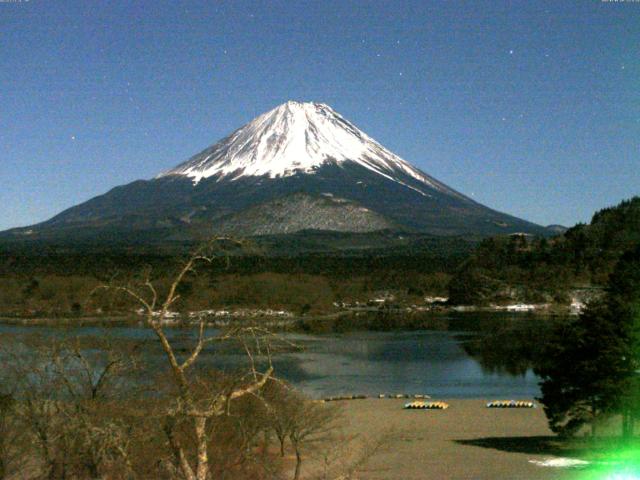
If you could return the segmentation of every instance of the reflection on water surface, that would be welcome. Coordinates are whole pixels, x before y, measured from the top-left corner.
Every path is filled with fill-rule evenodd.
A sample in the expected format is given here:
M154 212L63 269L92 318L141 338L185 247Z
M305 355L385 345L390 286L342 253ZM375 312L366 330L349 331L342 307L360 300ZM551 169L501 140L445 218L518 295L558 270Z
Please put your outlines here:
M466 314L438 318L437 330L371 332L356 332L318 335L284 334L303 349L299 351L291 350L277 354L274 361L276 373L314 397L342 394L361 393L371 395L382 393L430 394L435 397L532 398L540 393L532 368L552 321L547 319L525 315L492 315ZM143 341L151 364L163 365L160 351L151 331L143 328L120 327L107 330L108 335L125 340ZM106 330L90 327L65 330L46 327L24 327L0 325L0 333L12 333L19 336L37 331L40 335L104 335ZM239 368L245 360L242 352L232 349L218 349L202 356L201 363L225 370ZM170 335L177 343L184 343L186 351L192 331L171 330Z

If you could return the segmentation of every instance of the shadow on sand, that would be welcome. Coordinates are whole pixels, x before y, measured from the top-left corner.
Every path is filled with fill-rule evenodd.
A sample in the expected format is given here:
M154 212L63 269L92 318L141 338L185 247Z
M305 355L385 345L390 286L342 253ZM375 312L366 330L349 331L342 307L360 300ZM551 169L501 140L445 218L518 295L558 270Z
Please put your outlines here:
M608 469L614 472L623 472L634 475L619 478L640 478L640 438L624 439L619 437L607 436L593 438L585 437L567 439L551 436L529 436L525 437L489 437L454 441L459 444L498 450L508 452L559 457L570 457L588 461L590 465L587 469L595 471L604 471ZM605 477L592 477L601 479Z
M543 455L564 456L580 456L584 454L586 445L582 442L568 444L567 442L553 436L525 436L523 437L488 437L475 439L455 440L457 444L474 446L498 450L508 452Z

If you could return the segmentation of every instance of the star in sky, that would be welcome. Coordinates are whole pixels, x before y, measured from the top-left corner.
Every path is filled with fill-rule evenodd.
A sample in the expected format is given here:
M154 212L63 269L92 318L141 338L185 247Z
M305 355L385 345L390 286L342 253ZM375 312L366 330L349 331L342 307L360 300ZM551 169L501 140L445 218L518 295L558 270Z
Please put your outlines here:
M226 135L229 125L239 125L283 98L323 98L358 124L361 110L371 132L428 171L464 191L482 174L483 161L475 162L469 173L451 167L457 158L497 158L496 150L515 149L517 154L501 156L497 163L508 171L517 163L520 172L540 182L545 202L526 202L514 182L499 193L485 184L477 195L492 206L540 222L572 224L590 218L593 211L637 192L633 177L634 130L640 127L640 116L633 106L634 49L620 38L620 32L634 32L637 8L603 8L597 1L570 7L563 2L547 2L544 10L535 2L520 2L516 8L506 8L499 2L471 2L463 9L452 9L441 2L408 2L410 8L398 9L394 2L380 2L379 9L355 9L336 0L313 3L313 11L286 1L262 8L257 1L250 10L239 2L201 2L197 12L189 5L159 2L139 26L139 7L77 8L67 2L47 11L17 9L10 15L2 63L11 76L4 75L3 92L13 97L11 128L2 130L2 139L13 148L3 149L2 170L9 175L4 183L29 187L32 179L24 167L24 128L34 128L33 143L52 138L69 148L111 149L115 138L100 132L119 131L118 160L128 168L133 161L140 166L129 175L148 176L201 145ZM593 193L584 197L583 189L569 175L555 182L544 182L545 175L555 179L558 161L585 172L608 172L594 180ZM0 216L0 229L35 222L55 213L48 201L35 215L17 201L15 214ZM190 116L195 102L202 113L193 123L221 114L227 121L177 132L175 115ZM79 202L73 182L60 187L57 209ZM90 189L94 193L123 181L116 167ZM505 135L484 141L491 127L500 130L520 127L518 142ZM599 156L609 159L610 168L587 158L594 145L603 145ZM46 166L51 153L39 148L32 161ZM153 125L151 132L123 128L123 117L128 124ZM32 29L36 30L39 49L19 39L30 38ZM27 92L39 92L37 101L19 101ZM540 136L552 139L545 148L535 148ZM435 134L431 140L415 142L428 129ZM388 121L385 109L407 124ZM167 61L175 59L182 68L166 69ZM67 129L81 127L82 142ZM242 82L229 82L237 72L244 72ZM24 68L25 64L38 67L37 76ZM555 141L560 129L568 142ZM472 64L459 64L473 53ZM580 104L572 109L572 98L580 98ZM613 82L619 82L613 94L609 87ZM296 68L278 68L287 62ZM554 204L567 198L561 209ZM615 130L600 125L620 125ZM623 179L617 172L629 170ZM169 18L173 28L164 29ZM164 100L169 91L173 102ZM435 108L440 114L427 116Z

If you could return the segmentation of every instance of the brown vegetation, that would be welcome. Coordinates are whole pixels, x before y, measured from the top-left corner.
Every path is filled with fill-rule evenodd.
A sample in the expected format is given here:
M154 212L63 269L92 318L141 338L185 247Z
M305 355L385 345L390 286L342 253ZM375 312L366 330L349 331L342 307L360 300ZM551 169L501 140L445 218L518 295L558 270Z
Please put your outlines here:
M392 292L400 304L421 304L425 295L446 295L446 289L450 276L444 273L406 274L363 275L350 277L337 277L331 275L265 272L252 274L218 272L214 274L203 274L185 279L179 289L180 297L173 306L174 310L186 312L213 309L240 309L245 308L286 310L296 315L306 314L311 315L329 313L336 310L334 302L366 302L383 291ZM0 315L15 317L80 317L102 315L129 315L141 306L136 301L121 295L105 294L95 296L90 303L86 301L90 293L105 281L97 276L83 275L42 274L28 277L14 276L0 277ZM152 279L159 293L166 296L172 277L170 273L154 275ZM141 279L136 275L124 272L115 276L116 280L123 284Z
M62 479L105 478L145 478L199 480L218 478L246 479L301 477L304 457L335 446L338 423L335 407L313 402L282 383L275 376L270 357L282 341L264 329L251 326L209 333L202 318L196 325L194 335L185 337L192 345L175 344L165 331L167 314L179 300L184 282L193 280L196 265L213 261L212 250L223 248L216 242L190 256L169 285L152 282L150 272L124 283L97 286L96 290L111 294L99 297L99 301L119 301L116 294L128 297L143 307L146 326L153 332L162 352L164 369L146 363L148 345L123 340L113 341L108 335L86 338L24 336L19 339L9 336L1 337L0 346L2 391L0 397L0 478ZM202 367L198 361L212 344L230 344L246 357L246 368L231 374ZM349 478L364 461L355 457L353 462L326 478ZM349 446L342 437L339 443ZM294 459L286 456L290 450Z

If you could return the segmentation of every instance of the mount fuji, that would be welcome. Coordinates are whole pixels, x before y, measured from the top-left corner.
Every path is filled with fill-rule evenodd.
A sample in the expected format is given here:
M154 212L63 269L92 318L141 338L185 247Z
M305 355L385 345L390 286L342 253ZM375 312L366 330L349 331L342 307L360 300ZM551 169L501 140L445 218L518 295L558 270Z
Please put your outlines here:
M134 181L62 212L49 220L33 226L10 230L3 235L34 238L111 238L121 235L143 238L191 239L218 233L246 236L284 234L313 230L345 232L366 232L393 230L440 235L489 235L519 232L541 234L548 233L543 227L485 207L423 172L385 148L325 104L289 101L259 116L230 135L172 169L161 173L152 179Z

